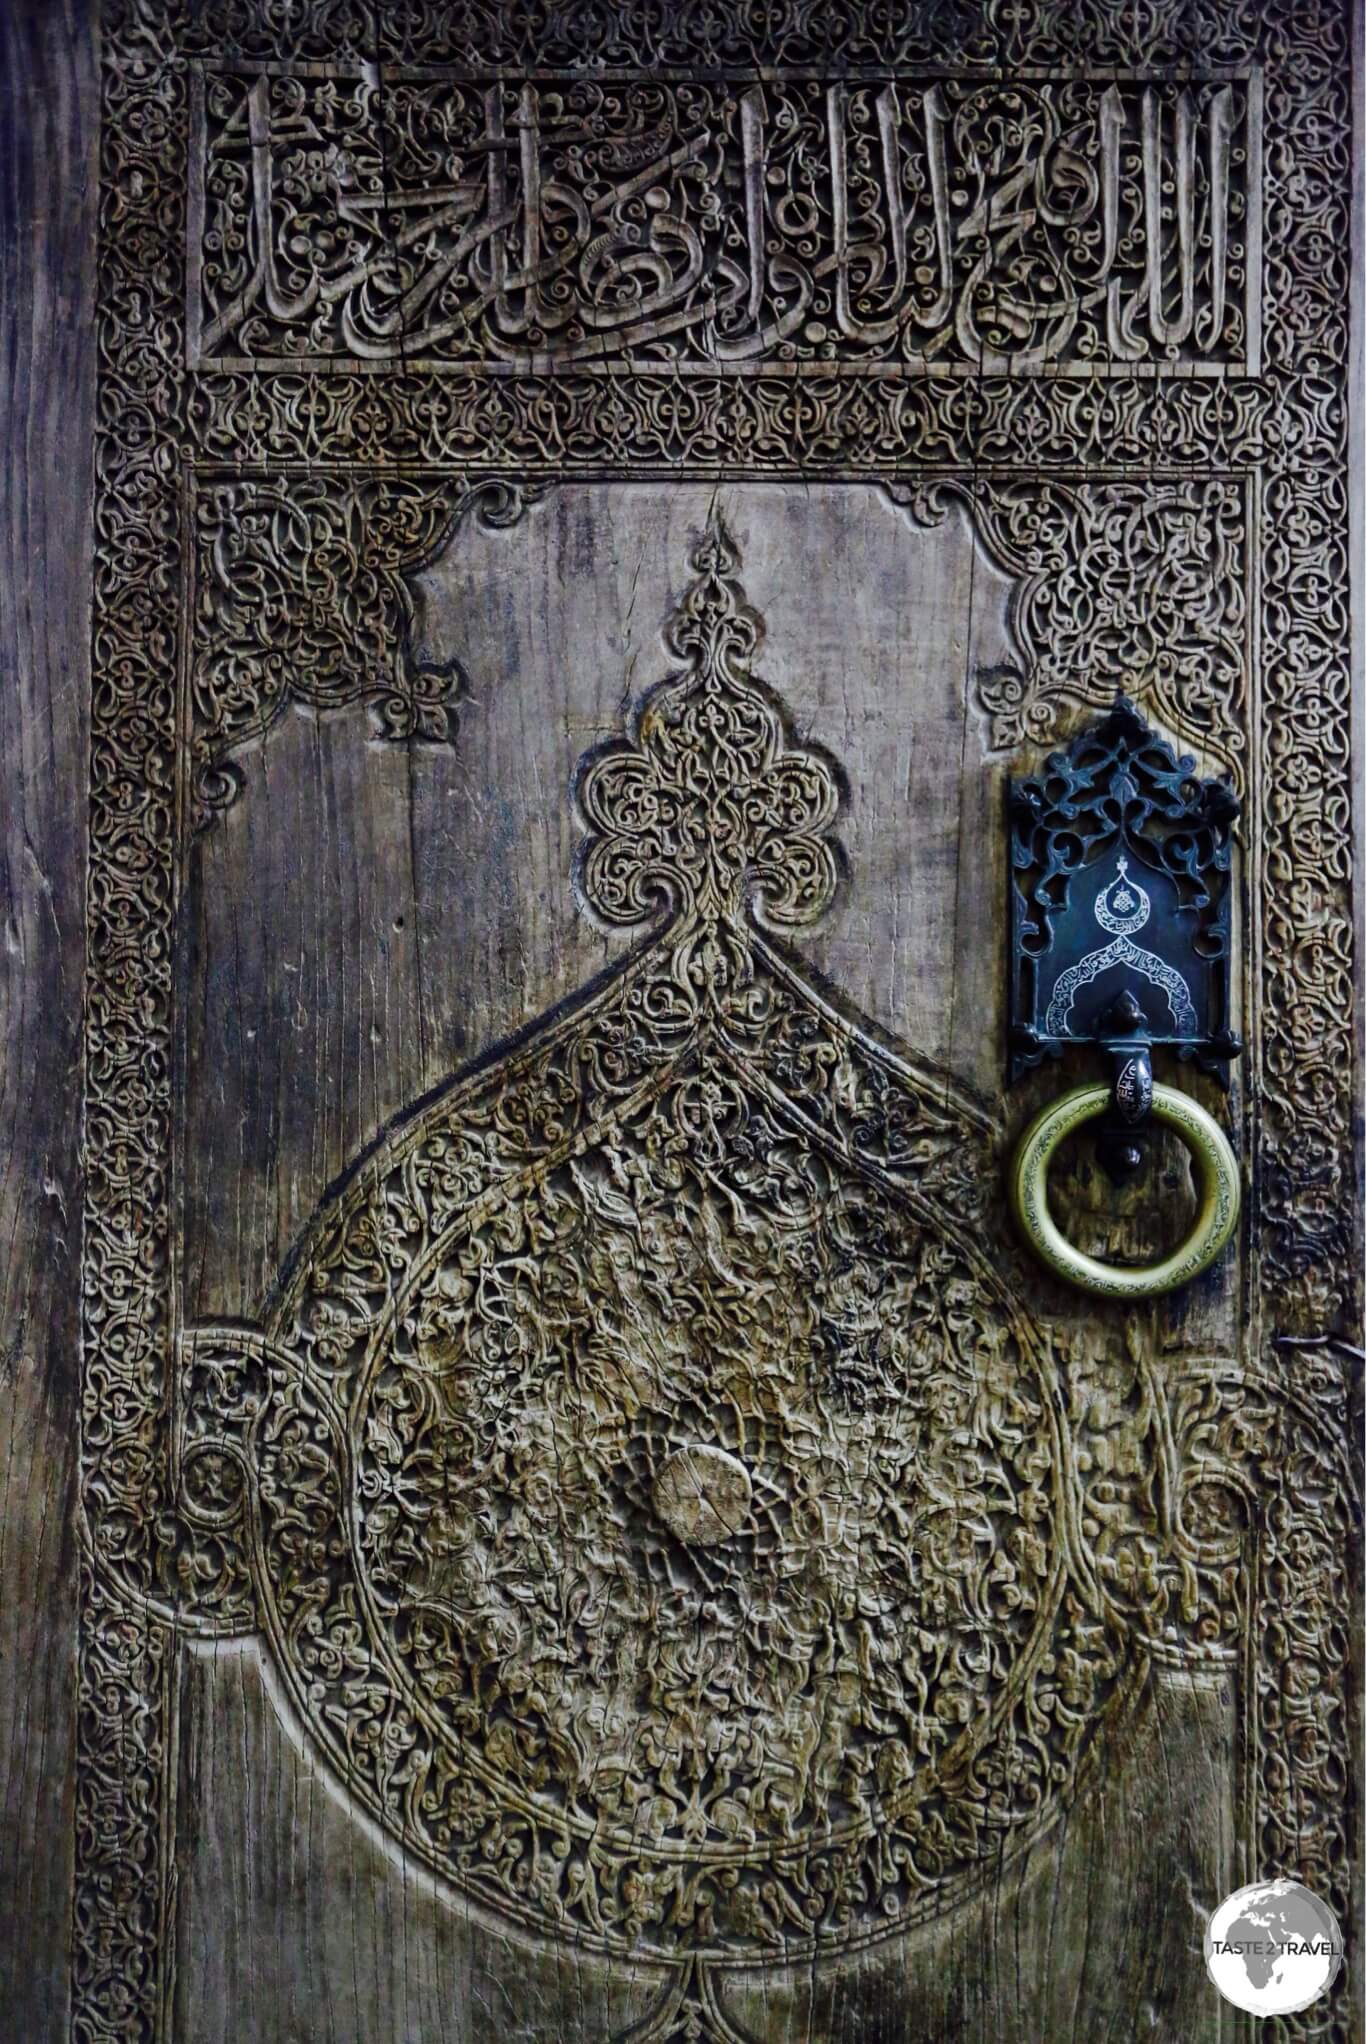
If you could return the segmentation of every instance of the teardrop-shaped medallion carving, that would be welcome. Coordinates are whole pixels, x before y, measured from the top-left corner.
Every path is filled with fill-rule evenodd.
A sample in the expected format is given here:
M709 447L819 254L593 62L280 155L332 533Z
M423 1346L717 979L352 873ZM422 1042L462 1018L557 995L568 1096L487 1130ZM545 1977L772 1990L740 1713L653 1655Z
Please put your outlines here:
M1030 1318L994 1268L984 1213L995 1174L989 1121L941 1072L920 1071L813 986L770 933L811 924L835 897L840 776L752 669L761 627L735 585L736 550L714 519L669 636L681 666L642 701L626 736L583 761L576 790L587 833L575 876L583 903L607 923L650 926L631 956L497 1059L458 1077L367 1155L317 1216L258 1335L201 1329L188 1352L182 1511L218 1553L224 1626L255 1610L299 1710L351 1793L412 1850L498 1908L610 1946L731 1956L847 1946L940 1908L1036 1830L1068 1792L1095 1721L1124 1680L1123 1650L1101 1622L1070 1536L1065 1419Z

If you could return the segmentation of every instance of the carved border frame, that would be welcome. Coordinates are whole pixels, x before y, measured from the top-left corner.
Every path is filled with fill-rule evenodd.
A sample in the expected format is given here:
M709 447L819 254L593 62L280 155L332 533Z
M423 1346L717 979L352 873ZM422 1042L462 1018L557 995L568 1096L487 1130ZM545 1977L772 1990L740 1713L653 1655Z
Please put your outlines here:
M1256 579L1250 656L1262 675L1252 775L1263 796L1255 898L1257 1156L1251 1281L1271 1324L1235 1386L1225 1431L1261 1503L1254 1616L1245 1639L1256 1850L1326 1892L1349 1919L1351 1733L1338 1696L1352 1627L1347 1396L1337 1347L1358 1337L1350 1287L1358 1196L1352 1168L1354 1008L1346 405L1350 160L1346 7L1325 0L1286 13L1268 0L1168 0L1140 28L1107 7L985 5L909 14L897 62L943 61L957 34L970 67L1108 62L1179 67L1198 52L1267 66L1265 369L1258 381L1019 379L562 377L490 384L468 375L189 376L183 367L188 50L251 41L254 0L191 9L180 0L111 0L104 17L95 599L87 982L79 1682L72 2034L86 2043L165 2036L170 2004L166 1814L176 1610L158 1575L168 1496L174 943L181 843L192 803L186 677L193 624L191 481L219 469L297 474L345 437L352 463L388 484L427 464L456 478L663 470L705 475L843 474L893 482L1000 471L1020 444L1060 483L1110 473L1147 483L1225 468L1249 493ZM394 10L344 0L306 15L279 57L431 56L442 47L443 9ZM749 63L779 57L877 63L879 9L795 0ZM680 9L675 63L737 62L714 47L711 11ZM495 7L479 17L495 62L528 63L563 47L563 24L547 9L542 48L508 48ZM1294 2018L1285 2034L1350 2034L1345 1991L1324 2024ZM1011 567L1009 533L983 534Z

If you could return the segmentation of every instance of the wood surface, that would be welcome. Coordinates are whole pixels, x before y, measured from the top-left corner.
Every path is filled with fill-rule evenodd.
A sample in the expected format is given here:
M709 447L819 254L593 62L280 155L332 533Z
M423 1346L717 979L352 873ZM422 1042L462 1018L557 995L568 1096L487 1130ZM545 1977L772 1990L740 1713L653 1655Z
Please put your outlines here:
M187 1776L182 1794L181 1931L177 1954L177 2038L188 2044L225 2044L244 2035L290 2044L407 2044L407 2040L589 2040L630 2031L659 1999L659 1976L643 1965L591 1960L568 1942L520 1939L435 1892L425 1875L346 1811L297 1743L253 1651L219 1647L188 1658L183 1696ZM1236 1734L1230 1687L1164 1677L1126 1735L1106 1748L1097 1790L1018 1866L943 1927L865 1954L842 1968L739 1974L725 1987L726 2010L763 2044L819 2044L841 2037L1049 2044L1216 2038L1199 1955L1204 1910L1224 1891L1236 1843L1231 1790Z
M1205 78L1197 8L1135 57L1128 11L978 7L1042 126L975 132L956 17L932 65L908 9L880 101L802 0L777 30L729 9L739 59L689 7L629 12L642 76L613 99L611 30L584 8L571 48L505 10L223 2L13 0L0 14L0 1004L0 2044L1235 2044L1202 1960L1208 1912L1239 1883L1284 1868L1346 1906L1361 1885L1352 1836L1356 1270L1350 812L1340 313L1314 295L1346 242L1333 191L1346 59L1335 0L1306 22L1227 5L1219 77ZM1002 1186L1014 1136L1085 1058L1004 1084L1008 781L1066 742L1124 687L1172 743L1240 788L1233 1008L1249 1044L1231 1086L1159 1058L1228 1127L1244 1164L1244 1227L1220 1265L1177 1296L1122 1314L1045 1276L1011 1234ZM1126 233L1073 341L1047 264L1095 259L1049 220L1034 340L983 342L968 272L893 374L846 288L850 164L878 289L912 289L878 177L918 194L924 252L958 246L925 195L942 173L965 221L972 178L1061 175L1073 204L1118 122ZM555 150L564 69L580 71L606 180L645 223L596 243L592 158L562 154L529 237L573 218L584 266L676 294L675 355L647 319L601 341L522 340L517 278L445 324L464 261L400 227L472 149L495 196L514 121L520 196ZM1170 1248L1196 1206L1188 1153L1162 1136L1139 1182L1118 1193L1080 1138L1054 1164L1053 1205L1079 1247L1130 1262ZM1195 316L1169 338L1138 248L1173 225L1149 168L1181 103L1201 140L1169 188L1219 226L1178 251ZM693 301L754 258L739 371ZM1077 123L1074 158L1030 155L1061 105ZM1328 221L1309 269L1290 225L1301 203ZM1323 2015L1330 2044L1354 2037L1353 1980ZM386 280L434 264L394 324ZM464 78L482 36L501 87ZM808 289L821 318L780 322Z
M622 955L630 939L598 928L575 900L570 871L581 830L568 797L579 757L617 734L625 707L677 664L662 635L687 579L688 553L717 503L743 548L746 591L767 622L758 668L789 705L801 733L831 749L850 782L839 827L848 874L834 911L802 946L813 964L875 1021L986 1093L998 1080L1003 988L994 946L961 942L959 932L999 912L1004 764L986 757L967 677L1010 656L1006 579L984 559L960 518L922 533L876 488L641 483L557 486L509 531L463 527L418 582L420 657L459 660L471 678L458 749L372 743L360 709L330 719L297 712L239 761L249 788L194 850L196 947L189 1080L187 1280L191 1318L252 1314L323 1190L379 1126L467 1060L484 1054Z
M0 562L1 1004L5 1047L0 1089L0 1750L0 2000L2 2033L43 2044L67 2035L74 1785L80 1223L81 1038L91 562L95 158L98 94L94 21L82 5L19 3L0 18Z
M924 531L876 486L641 483L555 485L507 531L465 522L415 583L417 658L458 662L469 678L458 749L376 741L360 708L323 716L299 709L236 760L247 788L189 854L193 950L187 998L186 1309L190 1320L253 1315L323 1191L376 1132L407 1104L577 991L628 944L583 914L570 880L579 827L568 795L580 756L614 736L627 706L674 664L663 639L691 543L718 504L743 547L747 591L767 622L759 666L808 737L830 748L849 782L839 823L846 873L833 910L803 941L803 953L845 999L902 1042L989 1097L998 1091L1005 994L1001 960L1007 758L993 748L973 677L1019 659L1008 621L1010 582L984 553L961 512ZM1159 1135L1153 1172L1121 1191L1091 1169L1089 1143L1072 1144L1056 1166L1056 1196L1084 1248L1141 1262L1181 1236L1195 1205L1187 1152ZM1180 1306L1196 1340L1228 1339L1230 1300L1217 1276ZM1023 1097L1048 1097L1048 1074Z

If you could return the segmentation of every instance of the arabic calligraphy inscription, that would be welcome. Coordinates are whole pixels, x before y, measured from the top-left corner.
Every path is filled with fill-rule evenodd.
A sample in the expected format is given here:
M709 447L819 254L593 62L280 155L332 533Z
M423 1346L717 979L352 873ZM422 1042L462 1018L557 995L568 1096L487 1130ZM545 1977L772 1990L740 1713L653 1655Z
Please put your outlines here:
M983 84L955 78L858 84L807 77L717 83L539 77L534 83L440 75L285 75L216 70L197 76L197 167L192 181L188 345L193 366L415 362L516 373L612 363L827 371L832 363L1023 373L1063 365L1131 375L1179 363L1207 373L1257 372L1259 89L1255 76L1182 84L1081 80Z

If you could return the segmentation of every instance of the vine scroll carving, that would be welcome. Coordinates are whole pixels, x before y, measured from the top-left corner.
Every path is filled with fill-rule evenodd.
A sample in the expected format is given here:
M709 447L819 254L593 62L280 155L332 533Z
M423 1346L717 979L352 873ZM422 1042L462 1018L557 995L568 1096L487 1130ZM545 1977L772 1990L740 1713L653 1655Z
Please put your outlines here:
M412 646L412 602L407 578L446 546L466 517L489 529L514 524L540 491L489 478L385 476L355 479L250 477L215 481L196 495L197 637L190 684L195 803L201 820L233 800L241 784L232 749L264 734L291 700L324 710L360 700L368 705L376 734L394 740L453 743L469 678L459 660L424 662Z

